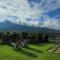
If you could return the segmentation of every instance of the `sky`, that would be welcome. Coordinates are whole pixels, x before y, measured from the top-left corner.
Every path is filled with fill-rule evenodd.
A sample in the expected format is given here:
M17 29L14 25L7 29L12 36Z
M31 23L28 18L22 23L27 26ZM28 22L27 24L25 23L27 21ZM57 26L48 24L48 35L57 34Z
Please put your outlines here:
M24 25L38 27L47 27L48 28L60 30L60 0L0 0L0 23L7 21L7 20L12 22L16 24Z

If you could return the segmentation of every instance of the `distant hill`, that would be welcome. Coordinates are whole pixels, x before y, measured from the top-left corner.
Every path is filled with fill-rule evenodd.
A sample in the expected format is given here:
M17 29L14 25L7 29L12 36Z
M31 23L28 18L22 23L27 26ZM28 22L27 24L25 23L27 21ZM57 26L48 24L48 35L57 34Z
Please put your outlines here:
M60 36L60 30L51 29L44 27L41 28L37 27L31 27L24 25L16 24L9 21L5 21L5 22L0 23L0 32L6 32L7 31L12 32L16 31L14 32L21 32L19 31L26 32L37 32L46 33L55 34L59 34Z

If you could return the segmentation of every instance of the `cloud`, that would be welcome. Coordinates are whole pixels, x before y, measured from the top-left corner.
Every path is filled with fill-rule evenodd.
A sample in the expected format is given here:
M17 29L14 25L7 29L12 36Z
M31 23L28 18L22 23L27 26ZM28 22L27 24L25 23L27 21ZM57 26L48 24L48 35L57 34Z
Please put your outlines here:
M60 20L57 20L53 18L51 20L50 17L48 21L47 19L44 23L44 27L47 27L48 28L60 30L59 27L60 29Z
M7 13L6 17L7 16L9 15L10 16L16 16L20 17L21 20L28 18L30 18L34 19L39 17L41 13L41 12L37 6L31 7L30 6L27 0L21 0L23 1L19 0L15 1L17 0L14 0L10 1L12 0L0 0L0 4L1 8L0 9L2 9L6 12L4 12L1 10L2 13L0 15L3 14L3 15Z
M60 20L58 19L57 21L55 18L51 18L47 16L45 16L42 18L46 20L42 21L37 19L38 20L31 20L33 21L29 20L30 21L26 20L21 21L23 20L17 20L17 23L30 26L39 27L47 27L48 28L60 30L59 27L60 29Z
M31 26L38 27L42 27L43 23L42 21L36 20L28 20L30 21L26 20L16 20L17 24L21 24Z
M41 6L45 13L46 12L53 11L59 8L60 8L60 0L48 0L44 1L46 0L41 0L40 8Z
M30 0L32 1L24 0L0 0L0 22L7 20L6 19L13 22L17 24L21 24L30 26L41 27L46 27L50 28L59 29L60 25L59 27L60 23L59 24L60 20L59 18L59 20L55 18L56 17L51 18L46 14L44 14L55 10L59 8L60 8L60 0L45 0L47 1L43 0L39 1L40 0L32 0L34 1Z

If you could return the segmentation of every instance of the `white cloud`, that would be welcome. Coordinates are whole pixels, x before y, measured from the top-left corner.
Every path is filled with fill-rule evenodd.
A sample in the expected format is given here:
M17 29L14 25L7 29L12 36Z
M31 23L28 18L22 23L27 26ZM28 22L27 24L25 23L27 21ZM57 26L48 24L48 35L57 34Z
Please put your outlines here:
M60 0L48 0L44 1L46 0L41 0L41 2L39 3L31 2L33 5L33 7L30 7L30 5L27 0L0 0L0 22L5 20L8 19L8 20L18 24L21 24L31 26L42 27L46 27L50 28L59 29L60 25L59 27L60 23L59 24L60 21L56 20L53 16L53 18L48 18L50 17L45 15L42 13L50 12L48 11L53 11L59 8L60 8ZM14 18L8 18L8 16L13 16L20 17L15 20ZM39 19L42 15L44 20L45 21L38 20L38 17ZM27 18L31 19L32 20L27 20Z
M59 8L60 8L60 0L41 0L40 6L44 11L45 12L53 11Z
M38 27L42 27L43 24L44 23L38 20L29 20L31 21L25 20L17 20L17 22L16 20L17 24L21 24L31 26Z
M40 9L36 6L32 7L31 8L27 0L16 0L18 1L14 0L0 0L0 6L4 7L3 6L7 9L4 9L5 10L7 11L3 12L1 11L4 16L4 13L7 13L7 17L9 15L11 15L14 16L12 15L20 17L21 20L28 18L32 18L33 19L38 18L41 14L41 10L38 10ZM4 8L0 8L1 9L2 9ZM0 15L1 15L1 14L0 13Z
M60 20L56 20L55 18L50 18L52 19L48 18L49 19L44 22L44 27L51 28L52 29L56 29L60 30Z

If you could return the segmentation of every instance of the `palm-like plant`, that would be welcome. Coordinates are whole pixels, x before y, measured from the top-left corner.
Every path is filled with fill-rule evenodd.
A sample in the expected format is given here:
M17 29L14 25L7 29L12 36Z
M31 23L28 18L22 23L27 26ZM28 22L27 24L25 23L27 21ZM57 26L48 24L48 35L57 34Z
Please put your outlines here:
M44 37L44 42L48 42L48 36L47 33Z
M38 38L37 36L38 42L43 42L43 34L42 33L38 33Z
M36 34L33 33L29 33L29 36L31 43L34 43L36 38Z
M3 41L3 33L1 31L0 36L0 43L4 42Z

